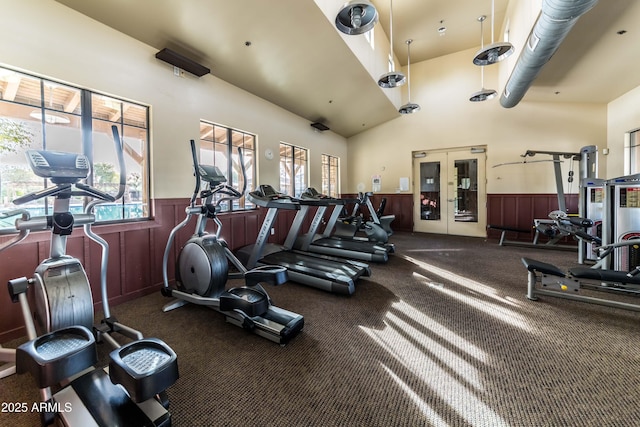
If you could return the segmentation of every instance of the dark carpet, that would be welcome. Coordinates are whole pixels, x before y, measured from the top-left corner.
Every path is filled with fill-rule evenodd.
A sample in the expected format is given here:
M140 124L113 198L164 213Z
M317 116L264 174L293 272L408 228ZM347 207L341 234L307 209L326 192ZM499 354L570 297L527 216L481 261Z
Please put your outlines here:
M372 265L372 277L359 281L354 296L335 295L293 283L267 288L276 305L305 315L305 329L284 347L226 323L219 312L191 305L163 314L161 308L168 300L157 293L112 308L122 322L165 341L178 353L181 378L168 390L174 426L635 426L640 425L640 397L638 379L640 364L638 320L640 313L549 297L533 302L525 298L527 273L519 258L524 256L566 267L576 266L577 253L501 246L485 239L398 232L392 238L397 250L386 265ZM0 379L0 402L35 402L39 397L28 374ZM37 414L0 413L0 425L12 427L38 425Z

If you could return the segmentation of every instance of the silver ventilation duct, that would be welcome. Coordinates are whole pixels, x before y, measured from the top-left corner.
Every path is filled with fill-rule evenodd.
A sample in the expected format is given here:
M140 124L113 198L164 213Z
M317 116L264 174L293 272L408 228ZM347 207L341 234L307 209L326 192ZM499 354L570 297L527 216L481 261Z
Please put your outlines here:
M519 103L543 67L550 59L577 21L579 17L594 7L598 0L543 0L541 13L538 17L512 72L500 99L501 105L505 108L511 108Z

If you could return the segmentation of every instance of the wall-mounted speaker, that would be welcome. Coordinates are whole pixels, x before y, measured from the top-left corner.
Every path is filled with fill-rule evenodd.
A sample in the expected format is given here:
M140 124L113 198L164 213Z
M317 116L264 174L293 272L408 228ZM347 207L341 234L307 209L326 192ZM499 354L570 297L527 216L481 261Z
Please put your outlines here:
M210 73L210 69L168 48L164 48L155 55L155 57L174 66L186 71L196 76L201 77L206 74Z
M321 131L326 131L330 129L329 127L319 122L315 122L309 125L318 131L323 132Z

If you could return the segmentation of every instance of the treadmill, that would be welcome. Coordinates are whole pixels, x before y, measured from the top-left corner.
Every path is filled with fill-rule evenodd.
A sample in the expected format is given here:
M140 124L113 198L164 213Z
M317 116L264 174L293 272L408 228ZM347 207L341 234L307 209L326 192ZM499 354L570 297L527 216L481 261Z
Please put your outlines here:
M371 276L371 270L367 264L352 260L343 260L319 254L312 254L293 249L294 240L296 236L290 231L287 236L284 245L267 243L272 228L280 209L293 210L300 210L301 206L316 205L316 201L302 201L278 192L271 185L260 185L257 190L248 193L247 198L250 202L261 207L267 208L267 213L260 229L255 243L244 247L237 251L237 256L245 266L249 269L264 265L279 265L287 268L289 277L292 281L334 293L352 295L355 291L355 282L362 276Z
M294 220L291 230L296 236L294 247L303 251L371 262L384 263L388 261L388 254L393 251L393 246L379 243L361 240L338 238L331 236L326 237L317 233L326 211L329 206L334 206L333 213L340 212L347 200L334 198L318 193L315 189L310 187L301 194L301 202L311 200L318 203L316 213L313 218L308 233L298 236L300 230L309 209L310 205L302 205Z

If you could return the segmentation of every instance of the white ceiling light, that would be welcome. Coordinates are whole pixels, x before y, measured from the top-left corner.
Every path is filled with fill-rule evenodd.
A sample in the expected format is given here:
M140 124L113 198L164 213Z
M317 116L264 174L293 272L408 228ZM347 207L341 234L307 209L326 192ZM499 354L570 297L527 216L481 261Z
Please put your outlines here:
M473 102L479 102L488 100L493 98L497 96L497 92L492 89L484 89L484 68L481 68L481 90L473 93L469 100ZM483 15L477 18L480 23L481 32L481 50L484 46L483 41L483 23L487 16Z
M381 76L378 81L378 85L383 88L392 88L400 86L406 84L406 79L405 75L400 72L395 72L395 60L393 50L393 4L392 0L390 0L390 45L389 68L389 72Z
M357 35L365 33L372 29L378 21L378 14L374 5L365 0L359 1L350 1L345 4L338 13L335 20L336 27L342 32L349 35Z
M473 60L473 64L481 66L490 65L501 61L509 56L514 52L514 48L512 44L507 42L494 42L494 32L495 10L494 0L492 0L491 20L492 24L491 33L491 44L480 49L476 54Z
M407 48L407 57L408 61L407 72L408 102L399 108L399 112L402 114L411 114L415 112L420 110L420 106L410 101L411 97L410 84L410 45L413 40L411 39L406 40Z

